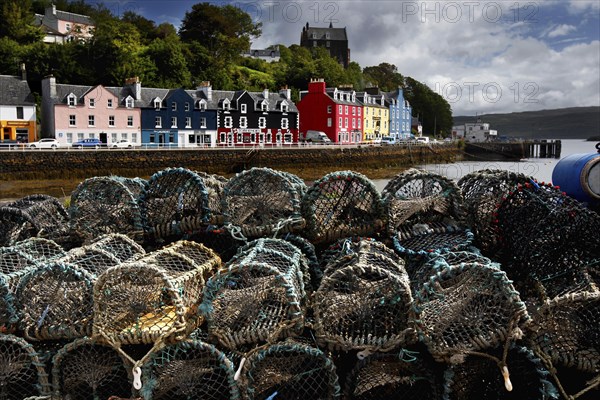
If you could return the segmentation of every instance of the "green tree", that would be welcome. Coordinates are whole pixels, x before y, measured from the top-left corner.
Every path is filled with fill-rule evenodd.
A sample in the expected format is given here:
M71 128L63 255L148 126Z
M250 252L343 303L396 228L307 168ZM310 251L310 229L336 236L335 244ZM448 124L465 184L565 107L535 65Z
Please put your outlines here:
M154 21L148 19L131 11L127 11L121 16L121 21L133 25L138 31L143 42L147 44L153 40L158 37L156 27Z
M18 42L8 37L0 37L0 74L5 75L18 75L19 71L19 65L22 60L23 48Z
M194 5L190 11L186 12L179 31L182 41L187 42L197 41L209 51L212 55L221 57L234 55L238 55L245 50L249 50L251 39L260 36L262 24L253 22L249 14L238 8L231 5L219 6L208 3L199 3Z
M40 41L43 37L43 33L39 27L34 26L35 19L32 7L31 0L1 0L0 17L1 22L0 27L0 37L7 37L21 44L26 44Z
M319 46L318 48L313 49L313 55L315 59L315 73L317 77L324 79L329 86L338 86L345 83L345 71L342 65L335 59L330 56L328 50Z
M358 63L354 62L350 62L348 66L345 71L345 75L344 79L345 83L352 85L355 90L360 91L364 90L365 84L362 69Z
M169 36L164 39L155 39L148 47L145 53L149 59L156 67L156 71L153 77L145 81L145 84L149 86L173 88L178 87L189 87L192 81L190 72L187 66L184 47L177 36Z
M290 48L292 55L291 62L289 66L287 80L288 84L295 88L306 89L311 79L317 77L317 70L316 63L308 49L295 44L290 46Z
M383 91L391 91L404 86L404 78L398 71L395 65L384 62L379 64L378 66L372 66L364 68L363 73L366 84L374 85L378 87Z
M450 134L452 126L452 113L451 108L447 101L424 84L408 76L405 80L404 96L410 103L413 109L413 115L418 116L423 125L423 131L425 134L437 136Z

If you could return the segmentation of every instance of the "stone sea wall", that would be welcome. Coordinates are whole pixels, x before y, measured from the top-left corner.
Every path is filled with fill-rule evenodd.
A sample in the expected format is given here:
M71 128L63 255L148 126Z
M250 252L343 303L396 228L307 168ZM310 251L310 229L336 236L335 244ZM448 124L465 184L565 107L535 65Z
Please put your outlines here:
M343 147L332 146L297 148L283 148L205 149L146 150L138 149L122 151L118 150L102 149L97 151L79 150L60 151L18 150L0 152L0 180L55 179L85 177L102 175L147 176L167 167L184 167L189 169L228 176L250 167L268 167L305 175L313 169L323 169L332 170L353 169L359 171L367 169L380 169L392 167L406 167L421 164L453 161L461 152L455 145L438 145L436 146L377 146Z

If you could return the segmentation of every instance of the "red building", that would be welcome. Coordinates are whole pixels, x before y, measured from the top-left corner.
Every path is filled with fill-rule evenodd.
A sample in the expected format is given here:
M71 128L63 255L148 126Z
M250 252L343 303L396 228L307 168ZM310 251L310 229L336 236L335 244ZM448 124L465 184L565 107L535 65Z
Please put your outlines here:
M332 142L342 144L352 144L361 142L363 133L363 105L358 101L354 90L340 90L336 88L327 88L324 80L320 79L309 82L308 91L300 92L300 101L296 104L300 114L300 129L301 135L309 130L313 130L325 132Z

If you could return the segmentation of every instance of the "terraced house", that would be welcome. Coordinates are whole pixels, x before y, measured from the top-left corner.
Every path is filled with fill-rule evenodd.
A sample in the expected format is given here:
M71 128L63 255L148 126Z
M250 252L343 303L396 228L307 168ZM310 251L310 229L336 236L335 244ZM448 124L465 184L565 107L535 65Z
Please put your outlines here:
M31 142L36 140L36 106L34 97L30 90L26 79L24 67L22 67L22 77L4 75L0 75L0 143L8 144L11 143L22 143Z
M411 134L411 130L412 108L407 100L404 99L403 88L399 88L394 91L384 93L385 99L385 104L388 106L390 119L389 128L389 136L397 140L409 139Z
M389 136L389 110L386 106L383 94L380 94L378 88L371 88L363 92L357 93L357 97L363 106L363 141L369 143L380 143L382 136Z
M130 141L135 145L141 145L140 130L140 102L135 93L136 85L135 81L120 87L113 87L58 84L53 76L42 79L42 114L43 120L42 137L56 138L64 146L68 146L77 141L90 138L96 138L109 145L123 139Z

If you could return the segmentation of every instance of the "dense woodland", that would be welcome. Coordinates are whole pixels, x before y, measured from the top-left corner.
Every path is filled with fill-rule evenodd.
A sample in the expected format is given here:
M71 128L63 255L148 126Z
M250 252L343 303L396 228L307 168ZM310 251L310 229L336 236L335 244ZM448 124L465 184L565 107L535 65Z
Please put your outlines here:
M292 89L293 99L297 102L299 90L306 90L310 78L324 78L328 86L350 85L359 92L368 86L377 86L383 91L391 91L403 86L405 96L413 107L413 116L420 116L424 123L423 132L432 135L435 127L438 137L450 133L452 122L451 107L444 98L417 80L401 74L396 66L385 62L375 66L362 67L353 61L346 70L322 48L307 49L295 44L290 46L278 45L281 55L280 62L272 63L240 56L261 33L261 23L255 23L247 13L231 5L220 6L208 3L198 3L187 11L179 29L168 23L158 24L130 10L116 16L105 5L90 5L81 0L0 0L0 74L18 75L20 63L25 63L30 87L39 96L41 78L53 73L59 83L91 85L121 86L128 77L139 76L144 87L193 88L202 81L210 81L214 88L226 90L243 89L257 91L267 88L277 90L286 85ZM60 10L91 16L96 26L93 39L85 42L74 41L61 45L49 45L42 42L43 33L34 23L34 13L42 14L52 2Z

